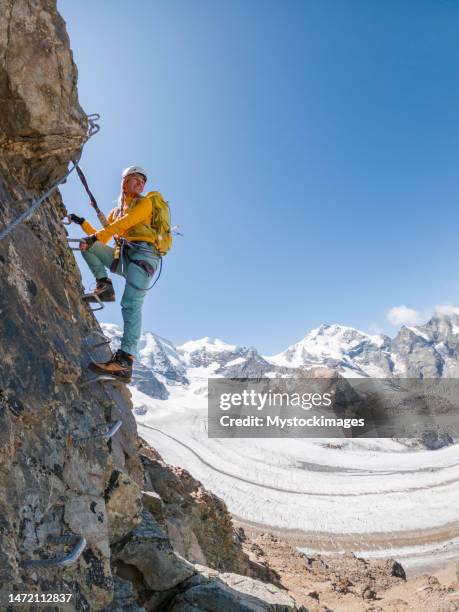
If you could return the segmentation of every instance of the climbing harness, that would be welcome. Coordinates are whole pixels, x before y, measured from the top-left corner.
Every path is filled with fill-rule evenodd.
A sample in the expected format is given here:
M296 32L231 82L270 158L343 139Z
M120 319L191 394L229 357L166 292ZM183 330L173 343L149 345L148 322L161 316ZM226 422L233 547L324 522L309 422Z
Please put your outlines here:
M114 272L114 268L116 269L119 259L122 263L121 273L124 275L125 269L123 255L131 263L133 263L141 267L149 276L155 274L153 268L146 262L142 260L132 260L129 256L127 247L135 247L138 251L151 254L151 250L148 248L129 241L123 238L121 238L116 248L119 249L119 258L115 258L110 270ZM152 289L160 278L162 270L162 259L161 255L157 254L160 260L158 275L150 287L144 289L134 284L125 277L126 283L138 291L145 292L145 293ZM82 295L82 299L94 298L98 305L96 308L91 308L92 312L103 309L104 305L98 297L97 294L92 291ZM68 243L80 243L81 239L68 238ZM74 247L70 246L69 248L73 251L80 251L80 247ZM150 273L153 269L153 274ZM114 265L116 261L116 267Z
M73 534L67 534L60 536L48 536L48 542L55 544L73 545L73 547L67 555L60 555L52 558L33 560L26 560L21 563L22 568L55 567L64 567L76 561L85 548L87 543L84 537Z
M131 242L124 238L120 238L120 244L121 253L120 251L120 257L122 264L122 273L124 276L124 261L123 254L129 262L137 265L143 269L150 276L149 270L144 267L146 263L151 269L150 265L142 260L134 260L129 257L129 248L135 247L138 252L141 252L151 254L151 249L138 244L134 242ZM161 276L163 258L155 248L156 252L155 254L159 257L160 262L158 275L150 287L144 289L140 287L128 280L126 275L125 279L127 284L138 291L146 293L153 288Z
M0 241L6 237L20 224L31 216L34 212L53 192L58 186L62 184L73 171L77 168L82 152L79 155L75 160L72 160L72 167L61 178L54 182L50 188L41 196L33 202L31 206L15 220L5 227L0 233ZM100 130L100 126L96 122L101 116L97 114L92 114L87 116L89 124L88 133L88 140Z
M68 444L71 446L81 446L94 441L101 440L105 440L107 441L113 437L123 424L121 420L98 424L93 427L95 433L82 437L77 437L72 434L68 436Z

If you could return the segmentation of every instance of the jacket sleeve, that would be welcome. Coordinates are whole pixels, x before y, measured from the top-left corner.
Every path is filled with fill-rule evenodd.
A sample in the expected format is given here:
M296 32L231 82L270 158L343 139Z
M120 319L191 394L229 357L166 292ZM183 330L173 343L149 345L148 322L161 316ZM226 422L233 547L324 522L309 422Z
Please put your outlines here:
M96 234L97 230L93 227L89 221L85 220L81 226L84 232L88 235ZM109 225L112 221L114 217L115 211L118 209L114 208L109 214L107 218Z
M96 230L86 219L82 224L81 226L83 231L88 235L94 234L96 231Z
M151 218L152 212L152 204L149 198L144 197L138 202L136 206L127 213L99 231L95 234L97 239L98 240L103 243L107 243L113 235L122 233L131 227Z

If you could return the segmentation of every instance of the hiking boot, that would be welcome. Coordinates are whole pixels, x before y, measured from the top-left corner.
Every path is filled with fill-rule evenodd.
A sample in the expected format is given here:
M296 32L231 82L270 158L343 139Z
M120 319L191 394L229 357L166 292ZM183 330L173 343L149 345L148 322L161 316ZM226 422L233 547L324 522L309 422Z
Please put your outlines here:
M133 362L134 360L133 356L120 349L118 349L111 359L106 362L98 363L90 363L88 367L92 371L101 374L112 376L119 379L123 382L130 382L132 375Z
M88 302L95 302L99 301L104 302L110 302L115 301L115 292L113 288L112 281L108 278L104 278L96 280L96 287L94 291L90 293L83 295L83 299ZM98 300L94 297L97 296Z

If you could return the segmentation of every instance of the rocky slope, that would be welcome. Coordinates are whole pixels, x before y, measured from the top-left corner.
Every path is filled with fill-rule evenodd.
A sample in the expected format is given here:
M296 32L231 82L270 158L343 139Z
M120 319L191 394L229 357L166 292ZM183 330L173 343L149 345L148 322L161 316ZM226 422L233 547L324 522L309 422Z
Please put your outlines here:
M290 593L311 612L331 610L338 612L379 612L387 610L401 612L412 610L417 610L437 612L457 610L459 600L457 596L459 583L457 574L453 566L435 576L425 574L406 581L403 567L393 559L389 559L369 562L350 553L336 556L310 556L300 553L289 545L269 533L250 533L251 538L246 538L246 534L242 535L244 549L262 563L266 563L277 573L282 584L287 587Z

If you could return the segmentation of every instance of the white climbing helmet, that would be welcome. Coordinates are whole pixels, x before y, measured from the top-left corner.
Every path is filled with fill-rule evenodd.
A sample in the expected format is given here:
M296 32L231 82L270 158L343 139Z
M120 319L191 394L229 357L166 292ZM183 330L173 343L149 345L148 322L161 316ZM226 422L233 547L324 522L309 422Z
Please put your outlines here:
M128 176L134 174L140 174L145 177L145 181L147 181L147 173L142 167L138 166L130 166L125 169L122 174L122 178L123 180Z

